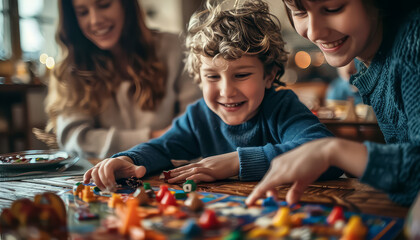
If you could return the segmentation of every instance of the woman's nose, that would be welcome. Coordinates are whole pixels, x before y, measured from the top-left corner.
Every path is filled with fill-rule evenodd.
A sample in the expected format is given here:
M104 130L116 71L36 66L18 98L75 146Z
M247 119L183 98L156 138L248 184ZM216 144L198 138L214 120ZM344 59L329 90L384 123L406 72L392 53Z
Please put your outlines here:
M100 15L98 11L93 9L91 11L90 9L89 20L90 20L90 24L93 26L99 23L97 22L100 22Z
M323 20L322 17L318 16L310 15L309 13L308 20L307 33L307 37L310 41L315 42L318 40L325 39L325 37L327 33L327 29Z

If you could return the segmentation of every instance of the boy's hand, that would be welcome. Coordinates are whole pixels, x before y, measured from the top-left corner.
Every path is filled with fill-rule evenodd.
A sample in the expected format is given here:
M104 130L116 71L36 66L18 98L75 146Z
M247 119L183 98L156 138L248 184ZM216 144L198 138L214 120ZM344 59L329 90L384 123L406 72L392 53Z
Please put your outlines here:
M123 178L128 178L135 175L138 179L144 176L146 172L146 168L143 166L138 166L134 165L132 159L126 156L121 156L116 158L109 158L102 161L87 171L84 175L84 182L85 184L89 183L91 178L92 178L96 185L98 187L102 190L107 190L112 192L116 190L116 179Z
M196 182L210 182L231 177L239 174L239 157L237 152L231 152L206 158L196 163L194 163L171 170L171 177L167 182L172 183L188 180L193 180Z

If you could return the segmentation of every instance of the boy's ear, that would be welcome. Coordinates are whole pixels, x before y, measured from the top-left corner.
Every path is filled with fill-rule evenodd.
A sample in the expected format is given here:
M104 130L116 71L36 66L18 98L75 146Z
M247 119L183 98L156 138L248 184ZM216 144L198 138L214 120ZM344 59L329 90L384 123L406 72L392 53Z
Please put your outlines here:
M270 88L272 87L272 84L275 78L276 74L276 72L277 72L275 68L273 68L273 70L269 73L271 74L266 74L264 78L265 84L265 88L269 89Z

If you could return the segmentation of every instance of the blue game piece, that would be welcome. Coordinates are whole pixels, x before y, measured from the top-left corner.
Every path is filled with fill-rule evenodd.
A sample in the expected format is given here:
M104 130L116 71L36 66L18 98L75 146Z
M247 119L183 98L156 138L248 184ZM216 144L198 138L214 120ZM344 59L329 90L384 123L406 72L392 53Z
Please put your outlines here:
M183 226L181 230L182 233L187 236L190 237L198 236L201 232L202 230L199 225L198 225L194 219L189 219Z
M276 201L275 200L272 196L265 198L262 203L262 206L265 207L276 207L278 206Z

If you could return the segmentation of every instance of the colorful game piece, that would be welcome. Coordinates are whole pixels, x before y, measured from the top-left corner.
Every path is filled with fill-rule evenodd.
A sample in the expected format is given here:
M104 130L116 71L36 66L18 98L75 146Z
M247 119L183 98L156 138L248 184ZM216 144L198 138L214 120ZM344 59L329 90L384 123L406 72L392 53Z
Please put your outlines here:
M164 178L164 182L167 182L171 177L170 173L171 175L171 171L163 171Z
M123 222L119 229L119 233L123 235L128 235L130 228L134 226L134 227L138 227L141 225L140 222L140 218L137 213L137 207L139 204L139 202L137 198L129 198L126 203L125 219L123 219Z
M176 200L173 194L169 191L167 191L159 203L165 207L172 206L177 206Z
M192 192L196 190L196 183L192 180L188 180L183 184L183 188L184 192L188 193Z
M159 190L156 195L156 201L159 202L160 202L163 197L167 191L168 192L169 192L168 187L167 185L161 185Z
M240 240L244 239L244 237L241 231L237 230L236 230L232 232L224 238L222 239L225 240Z
M192 192L193 193L190 193L187 199L186 201L185 199L184 205L188 207L193 211L197 211L202 209L204 207L204 203L201 201L196 193Z
M181 232L188 237L194 237L199 235L202 231L202 230L199 225L198 225L194 219L188 219L190 220L186 221L182 228Z
M143 185L143 187L145 190L152 189L150 185L150 183L146 182L144 182Z
M79 196L79 195L82 191L84 189L84 185L80 182L76 183L73 187L73 195L78 196Z
M278 206L276 201L275 201L274 197L270 196L270 197L265 198L262 203L262 206L267 207L276 207Z
M108 207L111 208L117 208L115 207L119 204L122 204L123 202L121 198L121 195L116 193L112 193L111 198L109 198L108 203Z
M360 240L365 239L365 237L367 233L367 229L364 225L360 216L358 216L354 215L350 217L349 221L345 227L343 231L343 233L342 240Z
M88 203L96 201L96 198L90 186L85 185L83 190L82 191L82 199L83 201Z
M335 206L331 211L326 220L328 224L332 225L338 220L345 220L344 215L342 207L338 206Z
M214 229L218 228L220 224L215 212L214 211L210 209L206 209L202 214L200 217L198 222L200 227L204 229Z
M286 207L280 207L273 219L273 225L277 227L283 227L281 226L288 227L290 226L290 208Z
M139 202L139 205L145 205L149 204L150 200L150 199L144 188L140 187L139 186L133 194L133 197L137 198Z
M75 214L75 218L80 221L93 220L99 219L99 215L91 212L86 208L81 208L80 210L79 208Z
M187 198L187 194L184 192L178 192L174 194L175 198L178 199L186 199Z

